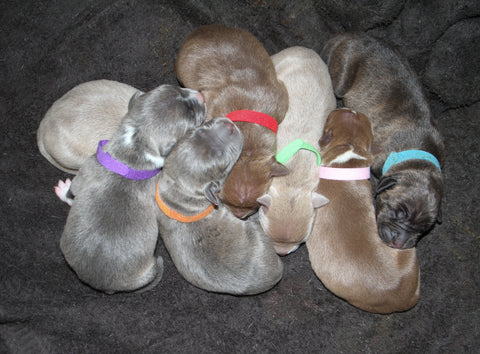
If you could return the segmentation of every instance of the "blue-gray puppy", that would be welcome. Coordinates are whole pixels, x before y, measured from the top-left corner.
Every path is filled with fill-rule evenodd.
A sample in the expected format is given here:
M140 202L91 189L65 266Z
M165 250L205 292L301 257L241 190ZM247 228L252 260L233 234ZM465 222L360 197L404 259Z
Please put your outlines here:
M240 295L260 293L271 288L281 279L283 272L283 265L276 253L270 240L261 228L256 215L244 221L239 219L218 199L217 194L221 189L228 175L242 152L243 137L239 129L227 118L214 118L189 134L175 146L165 161L165 165L160 175L156 193L158 218L160 234L169 253L178 270L187 281L200 288L210 291Z
M202 124L205 119L205 106L203 97L198 92L169 85L164 85L144 94L138 93L133 96L129 104L129 109L111 140L103 145L99 144L97 154L89 158L81 168L72 182L69 190L62 193L65 201L72 204L60 242L60 247L66 260L82 281L94 288L109 293L148 289L156 285L161 278L163 270L163 258L154 256L158 234L158 230L155 213L156 207L154 195L156 176L163 166L164 159L178 140L190 130Z

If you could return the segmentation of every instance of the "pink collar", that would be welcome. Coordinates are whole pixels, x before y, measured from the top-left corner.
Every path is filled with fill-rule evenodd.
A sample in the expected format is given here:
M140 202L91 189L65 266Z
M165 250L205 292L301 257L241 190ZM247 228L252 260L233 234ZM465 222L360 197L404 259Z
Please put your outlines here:
M362 180L366 180L370 178L370 167L358 168L336 168L323 166L319 166L319 178L322 179L336 180L345 181Z
M272 117L264 113L259 112L250 110L238 110L230 113L225 116L234 122L238 121L245 122L255 123L266 127L271 130L275 133L277 133L278 125L277 121Z

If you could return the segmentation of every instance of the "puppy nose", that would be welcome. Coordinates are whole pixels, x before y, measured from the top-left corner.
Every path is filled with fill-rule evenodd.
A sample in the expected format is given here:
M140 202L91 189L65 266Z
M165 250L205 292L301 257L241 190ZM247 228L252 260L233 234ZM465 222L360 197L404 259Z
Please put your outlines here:
M195 97L200 103L204 103L205 101L204 96L199 92L198 91L195 95Z
M224 123L225 125L228 129L231 135L234 132L236 127L234 123L228 120L227 119Z

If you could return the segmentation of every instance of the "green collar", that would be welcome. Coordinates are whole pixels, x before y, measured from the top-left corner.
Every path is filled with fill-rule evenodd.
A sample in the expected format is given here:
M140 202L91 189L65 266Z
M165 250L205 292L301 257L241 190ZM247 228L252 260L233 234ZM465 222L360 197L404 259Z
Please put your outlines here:
M301 139L296 139L283 148L283 149L276 154L276 159L279 163L283 164L287 162L293 155L301 149L305 149L314 152L317 156L317 165L320 166L321 162L321 157L319 152L310 144L305 142Z

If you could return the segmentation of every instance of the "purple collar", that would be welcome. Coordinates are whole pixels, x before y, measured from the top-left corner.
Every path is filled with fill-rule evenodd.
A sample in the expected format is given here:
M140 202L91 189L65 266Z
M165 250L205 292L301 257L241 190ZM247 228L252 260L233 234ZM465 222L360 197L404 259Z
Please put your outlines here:
M128 179L135 180L143 180L148 179L153 177L160 172L161 168L156 169L152 170L137 170L133 169L122 163L114 159L108 152L104 152L102 148L109 140L101 140L98 144L96 155L98 162L107 169Z

